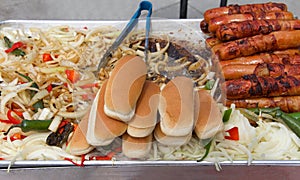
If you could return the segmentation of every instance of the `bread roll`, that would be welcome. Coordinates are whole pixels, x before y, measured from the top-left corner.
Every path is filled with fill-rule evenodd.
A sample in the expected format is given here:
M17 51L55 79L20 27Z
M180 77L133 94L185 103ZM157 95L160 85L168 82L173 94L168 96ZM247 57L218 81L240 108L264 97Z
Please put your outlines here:
M147 67L144 61L140 57L131 55L127 55L117 61L115 67L112 71L109 79L108 80L107 87L105 93L105 100L104 111L107 115L111 117L122 121L127 122L133 118L135 111L136 103L139 97L146 79Z
M155 127L155 126L144 128L138 128L128 125L127 132L130 136L135 137L145 137L151 134L153 131Z
M95 97L95 101L93 102L89 116L89 122L87 132L87 139L88 143L94 146L104 146L109 144L117 137L121 135L125 132L127 128L127 124L121 121L116 120L109 117L104 113L104 102L105 90L107 86L107 81L105 81Z
M161 128L159 124L158 124L155 129L154 132L154 136L156 140L160 143L164 145L173 146L180 146L185 144L189 142L192 136L192 130L188 135L184 136L169 136L165 134L161 131Z
M80 155L85 154L93 150L95 148L89 144L86 139L86 135L88 126L88 121L89 113L87 113L82 119L75 130L69 141L67 146L66 151L73 155Z
M191 79L182 76L178 76L173 79L167 83L165 87L162 89L159 104L159 112L161 116L160 125L163 133L169 136L186 136L192 132L194 124L194 96L193 83Z
M141 138L132 137L126 133L122 135L122 151L124 154L126 156L130 158L144 158L150 153L152 142L152 134L148 136Z
M158 85L151 81L147 80L144 85L142 92L138 100L136 108L135 115L132 120L128 122L128 128L127 130L128 134L134 137L144 137L149 135L154 129L157 122L158 108L160 89Z
M212 137L215 135L224 128L224 125L222 119L222 114L216 102L210 94L205 90L198 90L195 100L196 108L195 107L196 117L196 121L194 130L197 136L201 139L207 139Z

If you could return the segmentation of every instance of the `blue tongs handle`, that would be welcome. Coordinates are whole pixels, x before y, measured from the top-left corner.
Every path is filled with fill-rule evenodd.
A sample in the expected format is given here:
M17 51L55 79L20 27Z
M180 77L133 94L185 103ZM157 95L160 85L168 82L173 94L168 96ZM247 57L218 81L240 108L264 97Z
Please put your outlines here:
M150 20L150 19L152 12L152 6L151 2L147 1L142 1L141 3L140 1L139 7L136 11L134 15L132 16L130 20L126 26L122 31L110 48L108 49L101 59L98 66L98 71L106 65L108 60L108 56L110 56L112 52L118 48L118 47L132 30L136 25L138 22L138 18L140 17L141 13L143 10L147 10L148 12L147 16L146 17L146 28L145 47L145 58L147 57L147 53L149 44L149 34L151 25Z

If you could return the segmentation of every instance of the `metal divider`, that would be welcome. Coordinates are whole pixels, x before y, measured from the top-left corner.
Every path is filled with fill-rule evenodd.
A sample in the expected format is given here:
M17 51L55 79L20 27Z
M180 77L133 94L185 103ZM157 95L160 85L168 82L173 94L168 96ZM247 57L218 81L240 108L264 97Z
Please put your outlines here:
M180 0L180 13L179 18L182 19L186 19L187 17L188 4L188 0ZM226 6L227 4L227 0L220 0L220 7Z

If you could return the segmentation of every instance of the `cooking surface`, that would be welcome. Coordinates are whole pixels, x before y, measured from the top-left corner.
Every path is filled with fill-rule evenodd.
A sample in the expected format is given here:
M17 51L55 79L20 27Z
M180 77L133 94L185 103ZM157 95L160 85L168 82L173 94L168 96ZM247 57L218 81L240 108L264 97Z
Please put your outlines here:
M264 165L252 166L243 165L238 167L230 165L222 166L222 172L216 172L215 166L195 166L190 165L182 167L178 166L150 167L145 166L133 167L135 166L127 167L92 167L80 168L76 167L72 168L68 167L50 168L37 168L11 169L11 173L7 173L5 169L0 169L0 173L1 179L21 179L40 179L45 176L47 176L52 179L57 179L62 177L71 179L93 179L103 177L114 179L126 178L127 179L139 179L147 177L146 179L152 179L159 176L163 179L168 179L176 177L179 179L199 179L199 177L206 179L217 177L225 179L234 178L239 178L247 176L255 178L255 177L281 179L292 179L298 176L296 166L288 166L281 164L282 165L272 167ZM88 1L70 0L58 1L60 0L50 0L46 1L36 0L0 0L0 21L10 19L44 19L67 20L128 20L135 10L139 0L105 0L100 1L92 0ZM166 0L162 1L156 0L151 0L154 7L153 17L157 17L175 19L179 17L180 0ZM203 0L189 0L188 13L188 18L202 18L205 10L210 8L219 6L219 1ZM300 12L296 9L300 7L300 1L288 0L273 0L273 2L282 2L287 4L290 11L294 12L295 16L300 16ZM246 3L242 0L228 0L228 4L237 3ZM248 3L269 2L265 1L252 0Z

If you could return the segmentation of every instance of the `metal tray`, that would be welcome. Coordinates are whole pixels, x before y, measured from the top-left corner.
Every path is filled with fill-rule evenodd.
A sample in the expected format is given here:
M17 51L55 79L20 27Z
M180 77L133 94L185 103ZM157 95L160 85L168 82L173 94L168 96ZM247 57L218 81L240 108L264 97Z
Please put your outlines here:
M162 32L169 32L169 35L179 39L189 40L197 46L204 46L205 35L200 31L199 24L202 19L182 19L176 20L154 19L152 22L152 28L154 31L158 29ZM128 21L65 21L43 20L9 20L0 22L0 29L3 28L19 29L17 28L25 29L31 27L48 28L52 26L64 25L68 25L72 27L97 27L103 25L110 25L122 29L127 22ZM175 167L179 166L183 167L188 166L192 167L203 166L214 166L214 162L201 161L203 162L191 161L144 161L140 160L120 161L103 160L99 161L85 161L84 166L116 167L153 167L162 166ZM74 166L71 162L62 160L56 161L41 161L26 160L13 162L11 168L31 168L54 167L69 167ZM287 160L283 161L279 160L264 161L253 160L250 166L291 166L300 166L300 160ZM249 166L247 160L243 161L228 161L220 162L220 166ZM1 160L0 163L0 169L6 169L11 163L11 161ZM144 28L144 21L138 24L138 28Z

